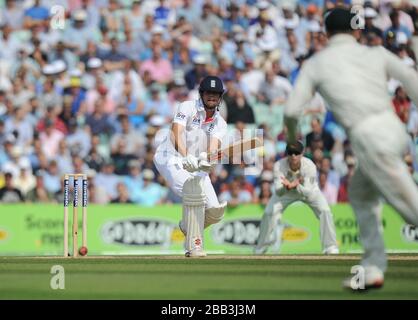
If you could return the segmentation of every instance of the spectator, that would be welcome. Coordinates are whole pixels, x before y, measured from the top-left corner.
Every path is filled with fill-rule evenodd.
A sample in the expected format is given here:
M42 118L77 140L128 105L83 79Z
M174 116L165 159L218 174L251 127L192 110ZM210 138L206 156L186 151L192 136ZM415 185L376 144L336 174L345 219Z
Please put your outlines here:
M175 14L174 10L170 8L167 2L169 2L166 0L159 0L159 6L155 9L154 14L154 22L164 27L168 27L168 26L173 24L175 20Z
M29 159L25 156L23 148L19 146L15 145L8 148L7 153L8 151L7 155L6 153L7 159L3 164L1 168L2 172L9 172L15 177L19 176L20 172L20 168L23 166L27 166L29 162Z
M66 135L68 132L66 125L62 119L60 119L57 115L60 109L56 109L55 106L48 106L46 110L46 112L45 117L38 122L36 128L37 132L45 132L46 128L46 123L47 121L53 123L53 128L61 132L62 134Z
M332 205L337 203L338 193L338 187L329 182L328 177L328 173L324 171L320 171L319 174L319 186L321 191L325 197L328 203L328 204Z
M144 84L144 80L140 76L136 70L136 66L135 61L125 60L122 70L118 70L112 73L112 80L109 85L109 93L111 97L115 102L119 103L126 104L125 99L129 97L133 100L137 101L143 98L145 90Z
M93 146L90 150L89 154L85 157L86 164L87 164L89 168L96 171L100 171L100 169L103 165L105 162L105 160L99 153L96 146Z
M20 190L13 186L13 175L7 171L4 176L5 176L5 186L0 189L0 202L5 203L14 203L23 202L25 201L23 196Z
M87 172L89 168L80 156L76 154L73 154L72 157L72 161L73 169L70 171L80 173Z
M416 183L418 186L418 181L416 173L414 166L414 160L412 155L411 154L407 154L404 156L404 160L406 164L411 175L413 176Z
M58 169L58 165L56 161L55 160L51 160L48 165L48 171L44 172L43 176L43 180L45 185L45 189L51 194L55 195L56 193L60 192L61 188L61 177Z
M102 170L96 175L94 180L94 184L98 186L102 186L105 190L109 199L113 199L117 197L117 185L121 179L114 173L115 169L115 165L112 161L108 161L102 166Z
M97 42L98 37L97 33L97 29L86 24L87 16L86 11L82 10L72 11L72 24L70 27L66 28L62 37L66 45L69 49L74 50L75 54L79 54L86 51L88 41Z
M111 156L113 161L115 165L115 174L120 175L126 175L128 172L128 165L129 161L135 159L135 156L127 151L127 141L123 139L119 139L116 143L113 150L112 149Z
M312 150L316 149L315 148L314 143L316 141L322 141L324 150L328 151L329 152L331 151L334 145L334 138L326 131L322 128L320 120L318 118L314 118L311 122L311 126L312 130L306 137L306 145Z
M103 104L103 111L108 114L114 113L116 109L116 105L115 100L117 100L113 98L111 93L103 82L104 82L102 78L95 78L95 86L89 89L86 94L85 113L90 114L94 112L95 106L100 99L100 103Z
M50 51L48 55L48 61L53 62L58 60L59 61L63 61L65 64L68 70L72 70L76 68L77 61L78 59L76 55L70 50L73 49L69 47L63 40L59 40L54 47L54 50Z
M16 59L16 56L21 46L18 40L14 37L12 35L13 30L9 24L3 24L5 25L0 25L1 35L0 40L0 44L2 48L0 52L0 59L4 61L9 61L9 64ZM8 80L8 86L11 86L11 84ZM6 78L2 81L6 82ZM8 0L11 1L15 1L13 0Z
M194 67L189 71L185 74L185 78L186 84L188 89L191 90L195 89L200 82L204 77L208 75L206 68L206 58L202 55L196 55L193 59L193 61Z
M138 35L140 41L143 48L145 48L149 47L154 29L155 24L154 23L154 17L153 15L149 13L145 15L144 20L144 24L140 31Z
M12 30L20 30L23 26L25 12L22 10L21 3L14 0L6 0L5 3L5 8L3 8L1 13L0 14L0 21L1 21L6 25L10 26Z
M277 75L270 69L266 69L265 74L265 80L261 84L260 88L260 92L258 95L258 99L263 102L269 105L273 105L282 104L286 101L292 89L290 82L285 78Z
M107 29L111 32L117 35L118 33L122 28L123 24L123 12L121 8L121 5L118 0L109 0L108 5L107 7L102 10L101 22L100 23L102 28L106 28Z
M234 25L235 26L237 25L241 27L245 30L249 27L249 22L247 18L240 13L240 7L236 4L232 2L228 7L228 17L223 19L223 30L227 33L231 33Z
M398 87L397 87L395 91L395 95L392 101L394 109L396 113L402 122L406 124L407 123L409 119L410 107L411 103L404 89L400 86Z
M68 135L66 136L67 146L71 151L77 153L82 157L86 157L91 148L91 140L89 132L88 134L89 129L84 126L79 126L76 119L72 117L68 125Z
M409 120L407 126L408 131L414 140L418 137L418 109L415 105L411 104Z
M179 18L183 17L185 18L187 22L191 23L199 19L200 10L198 6L194 1L190 0L183 0L181 5L177 7L177 15Z
M131 10L125 13L124 18L125 31L127 29L132 31L134 35L134 37L138 36L138 35L144 27L144 14L142 11L141 6L143 2L143 0L133 0L132 3Z
M149 87L150 94L147 98L144 104L144 114L150 119L153 115L157 115L162 118L164 123L170 122L172 115L173 111L166 97L162 96L162 87L158 83L154 83Z
M101 57L102 56L99 51L96 44L92 41L91 40L87 42L86 49L80 56L80 62L84 63L85 67L90 68L94 68L94 66L90 65L89 67L89 62L97 65L97 60L90 60L93 59L99 59L100 61L100 67L102 62Z
M49 193L45 187L42 173L40 172L35 177L36 181L35 183L35 187L33 188L28 192L26 197L29 202L42 203L46 203L51 202L52 198L53 200L53 195Z
M28 162L23 165L20 166L20 172L18 176L14 177L13 185L22 193L22 196L26 198L29 191L33 189L36 185L36 180L33 174L32 173L32 169L29 162Z
M348 169L347 174L343 177L341 179L339 186L337 201L340 202L345 203L349 203L348 187L350 183L352 177L353 177L355 169L355 162L354 158L350 157L346 159L346 164Z
M125 85L123 94L125 98L121 105L119 113L122 115L127 115L130 122L135 129L139 129L145 123L144 106L143 102L133 91L130 78L125 75Z
M222 27L222 20L216 16L213 12L212 5L206 1L203 6L201 16L197 19L192 22L193 26L193 30L196 36L203 40L209 40L216 37L220 34Z
M229 207L237 207L237 206L242 204L249 203L252 201L252 196L250 192L246 190L242 189L239 179L234 179L229 185L228 190L225 191L220 194L219 199L220 202L227 201Z
M129 173L124 178L124 183L127 187L129 193L129 197L133 202L138 203L139 203L141 197L141 193L143 186L143 180L141 176L141 165L139 161L137 160L131 160L128 164L129 169Z
M86 89L81 86L81 80L80 78L76 76L77 77L71 77L69 84L64 90L64 94L67 94L72 97L71 102L71 114L77 114L83 110L85 110L86 90Z
M39 101L43 110L46 111L47 106L48 107L61 107L61 106L63 102L63 97L55 90L54 85L54 80L50 78L47 78L44 83L42 89L42 93L39 98Z
M362 31L363 35L367 36L371 33L372 33L378 37L380 45L381 44L383 43L383 33L381 29L375 26L374 21L377 16L377 13L375 9L370 7L366 7L364 11L365 22L365 26L363 30Z
M113 128L110 121L109 115L105 113L104 108L103 98L99 98L95 104L95 108L93 113L87 116L86 121L87 125L91 128L92 135L106 135L110 136L114 129Z
M255 48L256 54L255 66L262 69L272 63L273 61L278 59L280 53L279 48L278 36L276 30L270 25L269 21L270 19L268 9L266 6L259 11L258 21L256 23L249 27L248 36L249 42L253 44Z
M173 76L173 72L171 64L169 60L162 58L162 50L159 45L155 45L152 49L152 58L144 61L141 65L140 70L142 75L147 71L150 73L151 79L157 82L162 84L166 84L171 81Z
M119 47L119 43L118 39L114 38L113 37L110 41L111 46L110 51L103 55L102 59L104 62L104 66L106 71L110 72L115 70L122 69L124 65L124 60L127 60L127 56L120 52Z
M333 185L338 189L339 187L340 180L340 176L337 171L334 170L332 166L331 158L329 157L323 157L320 163L320 170L327 173L327 178L329 183Z
M121 204L129 204L133 203L130 198L128 191L128 190L125 184L121 182L120 181L117 185L117 192L118 194L116 198L112 199L111 203L116 204L114 203Z
M88 183L88 202L90 203L102 205L109 203L109 197L104 187L99 184L96 183L94 179L97 173L93 170L89 170L87 171Z
M403 33L407 38L408 39L410 39L412 35L411 32L405 25L401 24L400 19L400 15L398 10L393 10L390 14L391 25L392 26L385 30L384 35L386 38L389 33L394 33L396 38L397 37L399 33Z
M261 176L260 183L259 182L260 187L256 191L257 195L254 202L259 204L263 206L266 206L273 194L272 192L273 174L271 171L264 171Z
M26 108L22 106L14 106L13 116L9 117L5 122L5 134L11 133L15 133L17 135L16 139L14 143L19 146L23 148L29 147L32 143L33 135L33 127L29 121L27 114Z
M121 57L126 57L127 59L134 60L134 61L139 60L139 54L143 49L142 45L139 39L134 37L133 32L130 28L125 28L124 32L124 36L125 38L123 42L119 44L119 51L121 55Z
M245 123L255 123L255 119L253 109L249 104L241 90L236 90L234 96L229 96L229 95L224 98L227 108L227 123L234 124L239 121Z
M45 131L40 133L39 136L43 152L48 159L52 159L56 157L58 152L59 142L64 138L64 134L60 131L54 127L54 123L48 118L45 122Z
M141 158L145 155L145 146L147 141L145 137L139 132L132 127L128 117L123 115L119 118L122 131L113 135L110 141L110 144L112 152L115 152L120 141L125 141L125 153L129 155L134 156Z
M163 200L167 192L165 188L158 184L152 181L155 179L155 175L153 171L149 169L145 169L143 172L143 185L142 190L139 197L138 202L139 205L151 207L156 205L162 203Z
M40 0L34 0L33 6L27 9L24 13L24 25L26 28L30 28L35 25L40 24L49 17L49 12L47 8L41 5Z
M58 151L56 158L54 158L58 166L58 171L61 175L66 173L73 172L73 169L71 153L78 153L79 149L75 148L73 149L68 146L67 141L68 138L64 138L59 142Z

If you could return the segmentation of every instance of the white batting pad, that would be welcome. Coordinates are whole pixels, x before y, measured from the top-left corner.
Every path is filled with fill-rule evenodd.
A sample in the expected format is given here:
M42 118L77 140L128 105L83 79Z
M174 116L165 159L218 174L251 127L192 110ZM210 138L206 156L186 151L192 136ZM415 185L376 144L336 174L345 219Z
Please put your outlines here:
M203 188L203 178L199 176L194 176L188 179L187 179L183 186L183 221L181 225L185 227L186 237L186 249L188 252L195 251L199 251L203 250L203 235L205 215L205 201L206 197Z
M206 228L211 225L221 221L224 216L224 212L227 205L227 202L222 202L219 207L215 207L206 209L205 216L204 228Z

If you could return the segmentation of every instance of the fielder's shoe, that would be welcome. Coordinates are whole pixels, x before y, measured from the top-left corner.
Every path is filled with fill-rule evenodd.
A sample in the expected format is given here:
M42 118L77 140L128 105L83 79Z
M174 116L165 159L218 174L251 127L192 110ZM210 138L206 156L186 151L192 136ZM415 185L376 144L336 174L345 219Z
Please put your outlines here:
M196 257L205 257L208 255L202 250L197 249L189 251L188 250L185 254L185 257L195 258Z
M337 246L331 246L329 247L322 252L326 255L332 255L339 254L339 250Z
M254 248L254 255L264 255L267 251L268 247L265 246L261 248L257 247Z
M365 282L363 287L360 283L356 283L353 287L352 278L348 278L343 281L343 288L348 289L354 291L364 291L370 289L378 289L383 287L384 283L384 274L380 269L375 266L368 266L364 267L364 277Z

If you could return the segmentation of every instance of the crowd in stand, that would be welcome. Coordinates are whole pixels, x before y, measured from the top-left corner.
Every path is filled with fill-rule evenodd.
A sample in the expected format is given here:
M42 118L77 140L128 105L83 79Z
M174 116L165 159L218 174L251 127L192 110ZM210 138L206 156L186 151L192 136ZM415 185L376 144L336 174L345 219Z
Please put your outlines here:
M0 202L62 202L62 176L66 173L87 173L89 181L89 200L93 203L131 203L148 206L164 203L177 203L181 200L168 189L166 183L156 170L153 161L157 131L168 127L177 104L183 101L198 98L197 87L202 77L213 74L222 79L227 90L220 109L228 124L230 136L242 136L243 132L262 129L264 146L259 152L262 162L262 170L247 170L246 165L218 165L210 175L217 194L231 206L247 203L266 204L272 193L273 163L283 157L286 143L286 130L283 126L283 108L304 61L327 45L327 39L323 24L323 14L329 8L336 6L356 5L365 21L361 28L360 42L369 46L385 46L412 68L417 68L418 40L418 1L281 0L262 1L248 0L172 0L0 0ZM317 94L305 108L305 114L300 124L300 138L306 144L306 156L312 159L318 167L318 182L329 203L347 202L347 190L356 162L344 130L336 123L321 96ZM389 78L388 91L393 100L393 109L404 123L411 137L410 152L404 155L412 175L417 175L418 109L408 98L400 83Z

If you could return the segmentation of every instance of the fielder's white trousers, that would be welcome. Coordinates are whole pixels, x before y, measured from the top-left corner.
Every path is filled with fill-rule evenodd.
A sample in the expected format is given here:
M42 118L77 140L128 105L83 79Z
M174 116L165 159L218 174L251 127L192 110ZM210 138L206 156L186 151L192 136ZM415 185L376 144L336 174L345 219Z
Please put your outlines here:
M162 159L160 155L156 154L154 158L154 162L159 172L166 180L169 186L178 196L183 197L183 186L186 180L196 174L205 175L203 184L203 188L206 196L205 208L210 208L219 207L220 205L215 191L209 177L207 173L200 172L198 173L191 173L187 171L183 168L181 164L175 161L169 161Z
M324 251L329 248L334 246L337 247L335 228L331 211L329 206L325 198L319 189L312 193L311 198L304 197L295 191L288 192L281 196L274 194L270 199L267 205L261 222L259 238L258 239L256 249L260 251L271 243L269 240L273 231L281 218L282 214L289 205L297 201L301 201L307 204L313 211L320 222L320 235L322 248Z
M349 194L350 202L357 217L360 233L360 238L365 251L362 261L362 266L377 266L383 273L387 267L387 262L382 234L383 230L381 219L381 195L399 212L407 223L418 226L418 190L403 160L403 154L407 150L408 138L405 127L395 114L390 111L370 117L352 129L349 135L353 150L358 160L358 165L349 187Z

